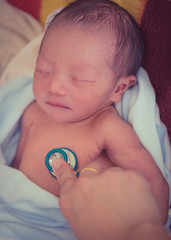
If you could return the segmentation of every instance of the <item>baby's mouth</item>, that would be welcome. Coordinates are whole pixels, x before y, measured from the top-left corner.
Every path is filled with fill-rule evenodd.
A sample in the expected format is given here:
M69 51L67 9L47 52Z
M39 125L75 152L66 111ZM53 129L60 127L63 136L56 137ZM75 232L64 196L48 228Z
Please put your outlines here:
M48 101L47 104L53 107L67 109L68 109L70 108L65 105L59 102Z

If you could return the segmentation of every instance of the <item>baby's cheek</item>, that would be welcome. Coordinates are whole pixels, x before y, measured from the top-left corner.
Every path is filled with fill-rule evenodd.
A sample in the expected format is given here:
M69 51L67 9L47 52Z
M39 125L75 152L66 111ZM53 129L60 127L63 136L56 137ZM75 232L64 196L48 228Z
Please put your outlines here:
M46 89L44 85L45 85L43 80L37 79L39 78L34 78L33 85L33 92L35 97L39 97L39 94L40 96L42 92Z

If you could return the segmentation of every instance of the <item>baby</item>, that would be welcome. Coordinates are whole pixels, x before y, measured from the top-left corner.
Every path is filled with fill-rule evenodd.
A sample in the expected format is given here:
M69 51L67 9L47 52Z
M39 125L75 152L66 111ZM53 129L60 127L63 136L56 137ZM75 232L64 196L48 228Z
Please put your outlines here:
M150 182L154 193L159 203L165 222L168 211L168 186L161 173L150 154L143 148L131 126L120 118L113 104L121 99L124 92L136 83L136 74L141 64L143 52L143 43L142 38L136 23L130 15L115 3L107 0L77 0L69 5L60 12L50 24L43 38L36 64L33 83L33 89L35 100L27 108L23 114L22 119L22 131L21 136L13 166L21 171L32 181L44 189L58 197L59 195L59 185L57 181L49 172L45 164L45 158L48 152L55 148L69 148L76 154L78 161L78 171L91 162L106 156L106 161L110 160L114 165L126 169L130 169L137 170L144 174Z

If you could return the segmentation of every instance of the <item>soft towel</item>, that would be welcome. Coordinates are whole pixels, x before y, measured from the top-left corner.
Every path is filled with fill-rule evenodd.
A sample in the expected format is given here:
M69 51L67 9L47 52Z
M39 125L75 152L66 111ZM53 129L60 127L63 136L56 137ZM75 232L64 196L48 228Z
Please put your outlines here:
M36 240L68 240L68 239L72 240L76 239L72 232L72 231L66 220L65 220L60 211L58 203L58 198L51 194L45 191L32 182L28 180L26 176L19 171L5 165L0 164L0 231L0 239L3 240L9 239L13 239L20 240L18 239L27 240L33 239Z

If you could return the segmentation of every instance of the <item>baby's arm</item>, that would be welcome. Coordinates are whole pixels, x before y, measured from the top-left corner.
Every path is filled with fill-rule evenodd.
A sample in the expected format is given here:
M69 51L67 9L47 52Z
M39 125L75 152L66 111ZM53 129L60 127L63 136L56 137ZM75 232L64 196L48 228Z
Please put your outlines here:
M148 152L141 144L131 126L127 123L119 118L119 117L116 113L116 120L113 116L108 118L103 127L103 133L105 133L105 138L104 143L107 154L114 164L124 169L128 169L137 170L145 175L147 179L148 179L152 186L153 191L158 201L163 215L164 221L166 221L168 213L168 204L169 194L168 185L162 174L160 170L155 163L152 157Z

